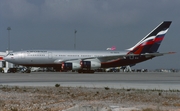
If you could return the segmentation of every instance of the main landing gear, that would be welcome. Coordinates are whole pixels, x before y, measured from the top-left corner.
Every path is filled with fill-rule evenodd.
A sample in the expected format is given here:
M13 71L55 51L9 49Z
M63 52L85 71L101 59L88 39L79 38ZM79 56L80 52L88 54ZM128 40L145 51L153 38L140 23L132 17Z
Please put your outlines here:
M31 67L23 67L21 70L22 73L31 73Z

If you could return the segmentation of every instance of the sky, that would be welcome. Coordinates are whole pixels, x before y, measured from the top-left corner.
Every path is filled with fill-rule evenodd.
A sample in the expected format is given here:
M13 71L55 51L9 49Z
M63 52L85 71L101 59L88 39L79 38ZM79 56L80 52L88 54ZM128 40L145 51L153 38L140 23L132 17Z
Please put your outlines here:
M180 7L180 0L0 0L0 51L2 52L8 49L8 34L7 27L11 27L10 34L10 49L14 51L25 50L39 49L66 50L74 50L75 36L75 30L77 31L76 36L76 50L106 50L107 47L116 46L116 50L124 50L129 48L133 46L153 29L159 24L163 21L172 21L170 28L165 37L158 51L161 52L166 52L173 51L178 53L171 55L161 56L145 62L137 64L134 68L158 69L159 68L173 68L180 69L180 61L179 57L180 47L179 43L180 41L179 35L180 29L180 17L179 13Z

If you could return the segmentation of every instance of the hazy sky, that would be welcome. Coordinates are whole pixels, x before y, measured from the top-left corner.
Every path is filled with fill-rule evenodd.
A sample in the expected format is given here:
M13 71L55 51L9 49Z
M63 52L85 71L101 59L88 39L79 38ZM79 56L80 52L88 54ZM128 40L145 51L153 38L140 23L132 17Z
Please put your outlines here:
M133 68L147 68L151 69L162 68L180 68L180 44L180 33L180 0L0 0L0 39L1 37L0 46L0 51L5 51L8 46L8 34L7 27L11 26L10 37L10 42L11 49L15 51L29 49L38 49L69 50L74 49L74 30L77 29L76 38L77 49L82 50L105 50L107 47L116 46L117 50L122 50L127 49L133 46L154 28L163 21L168 20L172 21L171 27L166 35L164 40L161 45L158 51L163 52L175 51L177 53L173 55L168 55L156 58L143 63L138 64Z

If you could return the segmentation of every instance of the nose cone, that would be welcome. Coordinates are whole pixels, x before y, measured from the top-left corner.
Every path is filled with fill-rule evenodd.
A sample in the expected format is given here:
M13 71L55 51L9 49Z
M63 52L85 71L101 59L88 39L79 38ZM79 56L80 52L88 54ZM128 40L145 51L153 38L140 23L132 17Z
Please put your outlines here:
M3 57L3 60L8 61L10 60L10 58L7 54L7 56Z
M4 55L3 60L6 60L7 58L7 56L5 56Z

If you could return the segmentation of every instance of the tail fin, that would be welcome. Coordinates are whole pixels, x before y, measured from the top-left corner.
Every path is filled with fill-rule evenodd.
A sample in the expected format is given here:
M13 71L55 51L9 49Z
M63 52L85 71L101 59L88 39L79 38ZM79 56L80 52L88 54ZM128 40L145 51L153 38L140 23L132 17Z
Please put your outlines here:
M161 43L164 38L164 37L168 30L170 26L171 22L172 21L165 21L160 24L147 35L134 46L129 49L127 50L129 50L128 54L131 53L137 54L148 53L152 53L157 52L158 49Z
M105 50L116 50L116 47L114 46L110 47L112 48L108 48Z

